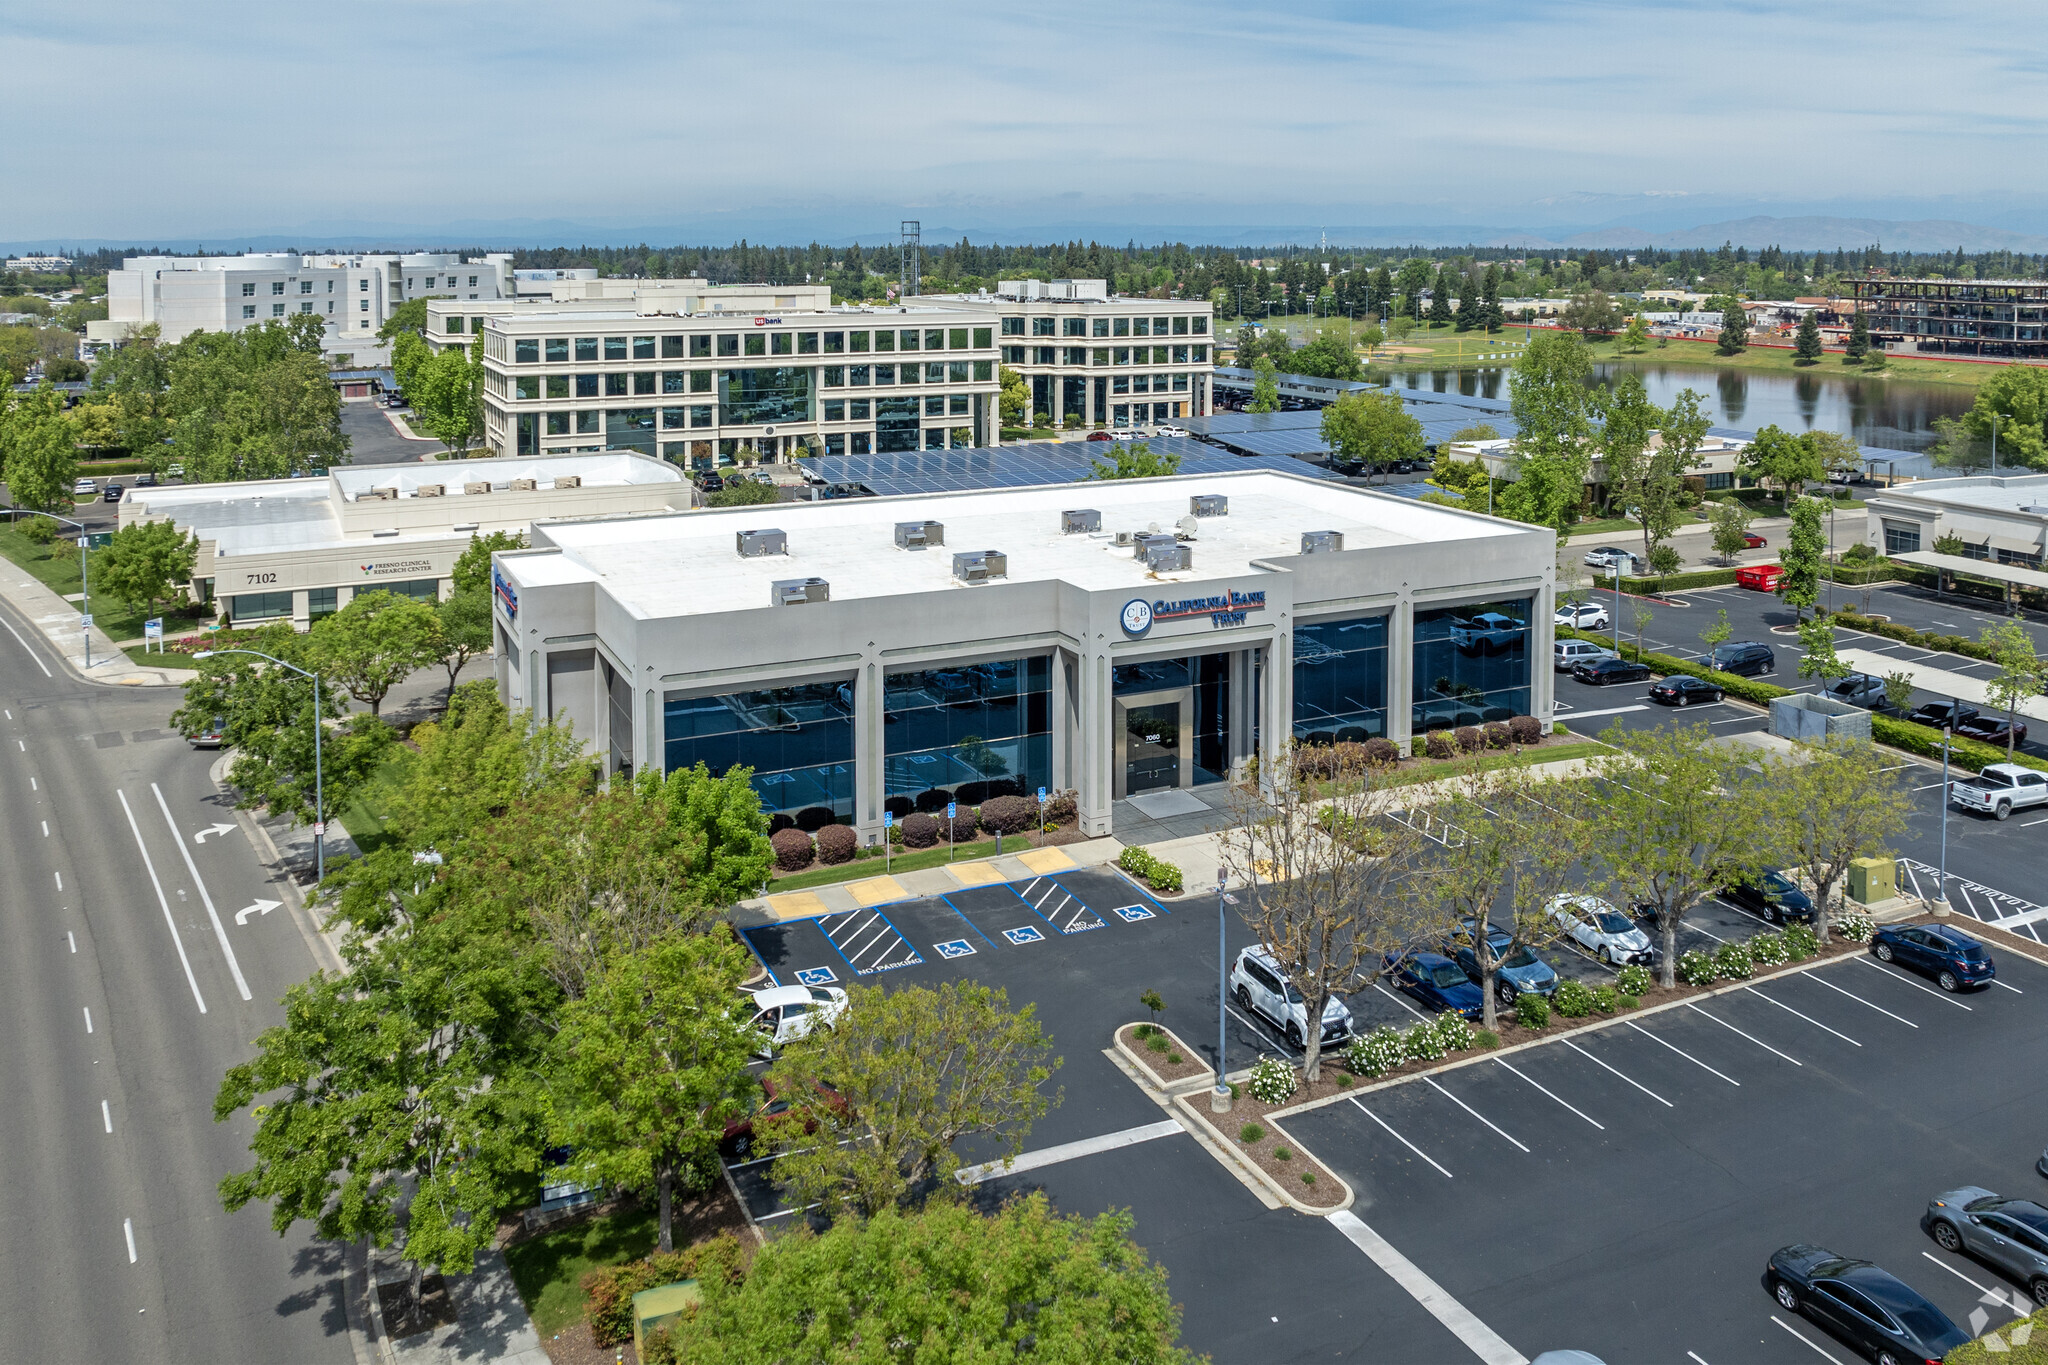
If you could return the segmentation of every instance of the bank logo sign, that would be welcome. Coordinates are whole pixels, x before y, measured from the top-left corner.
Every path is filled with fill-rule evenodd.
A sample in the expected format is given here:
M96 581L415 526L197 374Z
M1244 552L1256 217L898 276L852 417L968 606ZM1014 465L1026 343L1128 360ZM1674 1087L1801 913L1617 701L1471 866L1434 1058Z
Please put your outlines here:
M1205 615L1209 616L1214 629L1246 624L1247 612L1266 609L1266 594L1264 590L1243 592L1231 590L1223 594L1173 600L1158 600L1150 603L1147 612L1147 625L1152 620L1182 619Z
M498 600L506 609L511 620L516 624L519 604L516 587L506 579L495 563L492 567L492 576L494 592Z
M1135 637L1144 635L1149 629L1153 619L1153 607L1142 599L1133 599L1124 606L1119 617L1123 630L1128 634Z

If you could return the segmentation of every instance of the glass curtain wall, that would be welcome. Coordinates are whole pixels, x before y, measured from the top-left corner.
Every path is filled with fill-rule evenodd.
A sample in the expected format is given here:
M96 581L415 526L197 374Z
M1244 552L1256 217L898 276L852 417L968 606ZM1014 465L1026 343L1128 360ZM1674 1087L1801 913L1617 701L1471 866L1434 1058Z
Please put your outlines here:
M765 812L794 814L814 807L829 810L838 821L850 821L854 813L854 742L852 683L818 683L664 702L664 767L670 771L703 762L712 773L721 775L737 765L753 768L751 782Z
M1379 616L1297 625L1293 645L1293 737L1307 744L1354 743L1386 735L1387 617Z
M630 449L652 457L657 453L656 414L654 408L635 408L631 409L609 409L605 413L607 447L615 449Z
M770 425L808 422L812 417L812 370L806 367L780 366L726 370L722 372L721 423L728 425Z
M894 453L917 451L920 445L921 401L915 397L884 397L875 400L876 424L874 453Z
M1158 659L1112 668L1112 693L1121 696L1190 687L1194 693L1193 740L1194 780L1199 783L1224 781L1228 776L1229 655L1225 653Z
M885 675L885 792L896 810L942 809L949 799L975 804L995 795L1034 795L1038 786L1050 786L1049 659L1039 656Z
M1416 612L1414 617L1412 726L1416 732L1502 720L1530 712L1531 685L1529 649L1531 600L1527 597Z

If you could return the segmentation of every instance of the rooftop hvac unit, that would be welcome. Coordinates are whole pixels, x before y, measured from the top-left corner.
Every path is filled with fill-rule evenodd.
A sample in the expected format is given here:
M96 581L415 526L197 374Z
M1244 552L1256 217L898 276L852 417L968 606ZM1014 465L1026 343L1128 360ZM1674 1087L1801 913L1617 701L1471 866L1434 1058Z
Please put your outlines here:
M582 481L580 476L569 475L571 476L558 476L552 481L555 489L571 489L580 487Z
M509 486L511 491L536 491L538 486L535 478L515 478L510 481Z
M1098 509L1071 509L1061 513L1061 530L1063 534L1091 533L1101 531L1101 515Z
M1196 517L1228 516L1228 496L1211 494L1209 495L1194 495L1190 497L1190 514Z
M1134 548L1134 559L1146 560L1150 549L1157 546L1171 546L1177 543L1176 535L1169 532L1143 532L1135 533L1131 542Z
M438 485L421 485L415 489L415 498L437 498L444 495L445 486Z
M807 578L775 581L772 585L771 600L773 606L787 606L829 601L829 586L827 580L811 577Z
M956 553L953 558L953 572L955 577L966 583L977 583L1007 577L1007 555L1001 552L990 550Z
M894 527L894 542L899 549L919 550L944 544L943 526L940 522L926 521L897 522Z
M397 487L373 488L358 496L361 498L380 500L395 500L398 495Z
M1192 547L1171 537L1149 538L1142 551L1145 564L1151 572L1185 571L1192 568Z
M771 555L787 555L788 551L786 534L780 529L756 529L736 531L736 548L740 557L763 557Z
M473 495L486 494L493 490L489 480L481 481L466 482L463 486L465 495Z
M1341 551L1345 546L1342 532L1331 530L1318 531L1304 532L1301 537L1301 553L1305 555L1309 554Z

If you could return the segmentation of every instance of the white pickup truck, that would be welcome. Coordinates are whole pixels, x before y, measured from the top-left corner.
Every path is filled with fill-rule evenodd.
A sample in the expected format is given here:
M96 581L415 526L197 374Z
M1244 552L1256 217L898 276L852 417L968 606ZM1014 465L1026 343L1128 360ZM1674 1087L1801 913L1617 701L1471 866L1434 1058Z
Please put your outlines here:
M1950 782L1949 799L1963 808L1989 814L1999 821L2006 820L2014 809L2030 806L2048 804L2048 773L2012 764L1990 764L1976 775Z

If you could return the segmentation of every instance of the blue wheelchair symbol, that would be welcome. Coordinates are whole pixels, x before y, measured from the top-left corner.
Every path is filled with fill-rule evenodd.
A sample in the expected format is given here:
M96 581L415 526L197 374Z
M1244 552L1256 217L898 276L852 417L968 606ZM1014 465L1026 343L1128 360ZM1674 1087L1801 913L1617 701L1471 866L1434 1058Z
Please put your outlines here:
M1141 905L1132 905L1121 907L1116 907L1113 912L1127 922L1137 922L1155 917L1153 911Z
M970 943L963 938L936 944L935 949L943 960L973 955L976 951Z
M830 984L837 979L831 968L822 966L798 971L795 976L798 983L807 986L817 986Z
M1035 927L1029 925L1003 931L1004 937L1014 945L1020 946L1031 943L1042 941L1044 935Z

